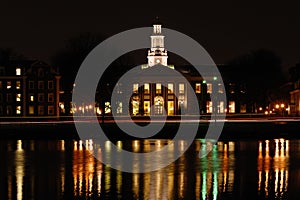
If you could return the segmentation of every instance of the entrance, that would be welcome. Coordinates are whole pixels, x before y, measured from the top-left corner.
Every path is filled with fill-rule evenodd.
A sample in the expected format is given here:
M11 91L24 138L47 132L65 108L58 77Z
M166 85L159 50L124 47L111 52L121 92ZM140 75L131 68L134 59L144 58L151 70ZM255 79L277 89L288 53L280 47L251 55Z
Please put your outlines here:
M162 115L164 110L164 101L162 96L156 96L154 99L154 114L157 115Z

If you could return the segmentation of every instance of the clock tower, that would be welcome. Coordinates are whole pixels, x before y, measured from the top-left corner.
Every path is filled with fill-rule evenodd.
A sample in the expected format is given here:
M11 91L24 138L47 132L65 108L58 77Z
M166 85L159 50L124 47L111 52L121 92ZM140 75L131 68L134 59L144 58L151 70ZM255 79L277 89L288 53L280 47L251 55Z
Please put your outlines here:
M164 36L162 35L161 28L162 25L161 24L158 20L158 18L156 18L156 20L153 24L153 34L149 37L151 37L151 48L152 49L148 50L148 66L151 67L157 64L161 64L162 65L167 66L167 61L168 55L167 57L167 52L164 47Z

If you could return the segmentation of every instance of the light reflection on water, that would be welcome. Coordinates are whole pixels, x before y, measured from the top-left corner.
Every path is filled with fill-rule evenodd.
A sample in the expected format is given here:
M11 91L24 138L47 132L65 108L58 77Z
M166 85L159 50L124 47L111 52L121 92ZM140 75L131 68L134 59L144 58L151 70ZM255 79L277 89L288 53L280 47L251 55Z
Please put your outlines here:
M195 140L191 147L177 160L168 166L157 171L146 173L125 173L112 169L108 166L101 163L102 156L110 157L109 153L112 143L106 142L104 148L92 140L78 141L67 140L37 141L24 141L20 140L14 141L0 141L0 155L4 158L0 173L0 195L6 199L69 199L83 197L96 198L125 199L214 199L249 198L258 199L295 197L298 187L300 165L291 167L291 162L299 161L300 140L287 140L277 139L257 141L218 141L214 146L210 141L200 140ZM158 140L135 140L133 141L117 141L116 144L120 149L124 148L133 152L148 152L160 149L169 144L168 156L173 157L175 150L179 151L185 147L186 141ZM200 151L212 149L208 156L200 159L198 155ZM140 162L136 159L132 164L134 168L138 168L142 165L152 163ZM175 145L170 145L173 141Z

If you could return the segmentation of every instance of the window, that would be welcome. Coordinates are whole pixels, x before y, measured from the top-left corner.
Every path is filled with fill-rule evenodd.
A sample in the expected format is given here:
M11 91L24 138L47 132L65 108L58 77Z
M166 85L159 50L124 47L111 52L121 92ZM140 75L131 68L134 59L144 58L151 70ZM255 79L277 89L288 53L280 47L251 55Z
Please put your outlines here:
M223 93L223 89L222 84L219 83L218 86L218 93Z
M156 92L157 94L161 94L161 83L157 83L156 86Z
M111 106L110 102L105 102L105 114L107 114L111 113Z
M12 82L11 81L7 81L7 89L10 89L12 86Z
M0 106L0 115L3 115L3 108L4 107Z
M134 83L136 84L133 84L133 93L138 93L138 89L139 87L138 83Z
M196 83L195 88L195 93L201 93L201 84L200 83Z
M0 94L0 102L4 101L3 100L3 96L4 95Z
M48 81L48 89L53 89L54 87L53 81Z
M6 100L7 98L7 102L11 102L12 100L12 96L9 92L6 97L7 97Z
M38 102L44 102L44 94L40 93L38 95Z
M0 76L6 75L5 74L5 68L4 67L0 67Z
M11 106L7 106L6 109L6 114L8 115L12 115L12 107Z
M21 69L22 68L18 67L16 69L16 75L19 76L21 75Z
M149 114L150 116L150 101L144 101L144 115L148 116Z
M21 89L21 81L16 81L16 89Z
M54 106L48 106L48 115L54 115Z
M212 113L212 101L207 101L206 104L206 112L208 113Z
M0 89L2 89L2 81L0 81Z
M180 84L179 85L179 94L184 94L184 88L185 90L184 85L183 83L182 83Z
M17 106L16 109L16 114L19 115L21 114L21 106Z
M40 115L44 115L44 106L38 106L38 114Z
M29 89L34 89L34 81L29 81Z
M123 108L122 102L117 102L117 114L122 114Z
M117 90L117 94L122 94L123 93L122 90L122 83L118 83L116 84Z
M44 89L44 81L38 81L38 89Z
M40 68L38 71L38 75L39 77L43 77L44 76L44 72L43 69Z
M54 100L54 94L53 93L49 93L48 96L48 102L53 102Z
M218 107L218 113L224 113L225 109L224 108L224 101L220 101Z
M34 114L34 106L29 106L29 114L32 115Z
M34 102L34 95L33 94L29 94L29 100L30 102Z
M170 94L174 93L174 84L172 83L168 83L168 93Z
M235 101L229 101L229 108L228 112L231 113L235 113Z
M207 83L207 93L212 93L212 84L211 83Z
M144 86L144 92L145 94L149 94L150 92L150 87L149 83L145 83Z
M21 101L21 95L22 94L18 93L16 95L16 101L19 102Z

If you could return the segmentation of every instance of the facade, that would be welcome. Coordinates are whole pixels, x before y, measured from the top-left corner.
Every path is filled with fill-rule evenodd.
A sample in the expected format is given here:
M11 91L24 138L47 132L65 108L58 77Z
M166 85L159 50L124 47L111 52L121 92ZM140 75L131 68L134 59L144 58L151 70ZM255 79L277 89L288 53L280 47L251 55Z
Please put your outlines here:
M4 66L0 66L0 117L29 117L38 116L59 117L59 100L60 78L58 70L41 61L12 61Z
M129 91L131 95L129 106L129 113L124 110L124 102L120 101L114 102L116 107L116 113L120 115L143 116L154 115L166 115L170 116L175 115L180 115L183 109L185 114L200 114L195 112L193 106L195 102L191 102L191 94L196 94L199 108L201 114L210 114L214 112L221 113L244 113L249 112L248 106L244 97L246 93L245 88L240 84L233 83L224 81L226 85L228 102L219 101L215 107L213 104L210 96L214 90L218 94L225 94L224 88L220 83L216 84L216 77L212 76L204 80L192 66L180 66L176 67L167 63L168 57L167 51L164 46L164 37L162 33L161 23L155 23L153 26L153 34L150 36L151 40L151 47L148 51L148 63L141 66L141 70L136 72L136 76L132 79L130 83L126 82L126 83L119 82L117 85L117 93L121 95L125 93L121 92L129 85ZM176 70L182 74L188 81L188 83L182 82L180 80L176 75L171 75L167 77L161 77L159 68L168 68L168 70ZM149 73L142 73L151 68L157 68L157 74ZM152 81L157 78L157 82ZM191 84L189 88L187 84Z

